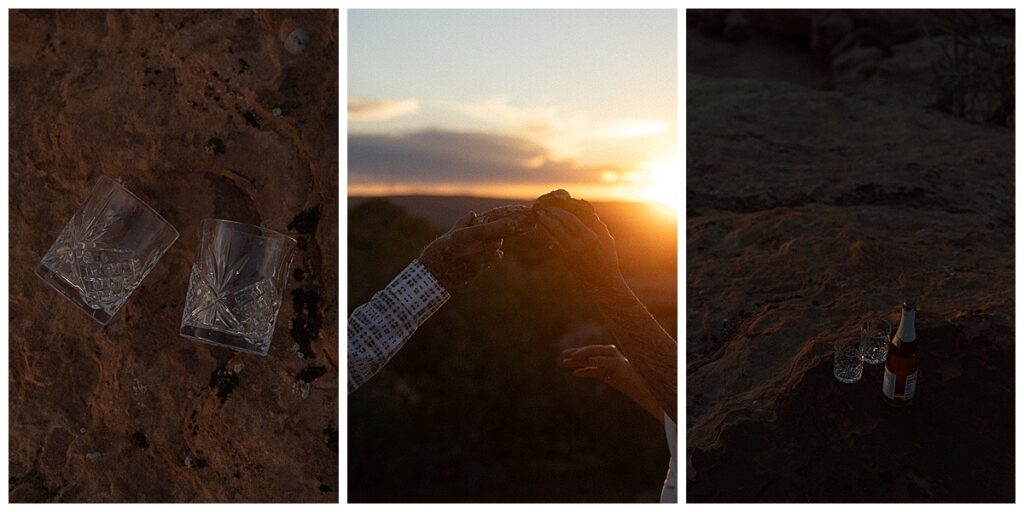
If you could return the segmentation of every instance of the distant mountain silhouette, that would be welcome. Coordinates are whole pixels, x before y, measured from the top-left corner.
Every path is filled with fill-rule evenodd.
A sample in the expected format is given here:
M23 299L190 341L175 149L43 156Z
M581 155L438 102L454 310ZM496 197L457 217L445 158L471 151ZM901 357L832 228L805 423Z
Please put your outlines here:
M402 207L412 215L424 218L439 228L447 229L457 219L469 211L480 213L492 208L512 204L530 205L531 200L461 196L403 195L405 196L383 196ZM624 213L634 215L638 213L651 214L653 207L647 203L631 202L592 202L599 215L608 223L610 218L622 217ZM382 196L348 196L348 204L350 208L368 199Z
M615 239L621 268L634 290L652 311L676 311L677 262L677 218L650 204L637 202L594 202L595 209ZM470 210L481 213L491 208L511 204L531 204L527 200L462 196L350 196L347 203L350 209L370 199L383 198L396 205L413 217L424 219L440 231L447 230L455 220Z
M389 200L402 207L413 216L425 218L437 227L447 229L457 219L469 211L480 213L492 208L509 204L529 204L528 201L521 200L464 196L386 196ZM350 208L372 197L368 196L350 196L347 203Z

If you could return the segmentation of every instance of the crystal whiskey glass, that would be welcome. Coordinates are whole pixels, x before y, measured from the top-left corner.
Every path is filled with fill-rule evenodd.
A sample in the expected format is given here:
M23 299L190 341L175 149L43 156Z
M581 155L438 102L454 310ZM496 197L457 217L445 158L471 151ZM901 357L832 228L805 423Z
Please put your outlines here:
M213 344L225 346L236 350L266 355L270 346L283 291L287 283L288 270L296 245L295 240L285 235L260 227L232 221L216 219L206 219L201 222L196 260L192 268L180 330L180 335Z
M35 269L37 275L100 324L106 325L179 236L175 228L153 209L127 189L109 177L101 176L83 205L70 219Z

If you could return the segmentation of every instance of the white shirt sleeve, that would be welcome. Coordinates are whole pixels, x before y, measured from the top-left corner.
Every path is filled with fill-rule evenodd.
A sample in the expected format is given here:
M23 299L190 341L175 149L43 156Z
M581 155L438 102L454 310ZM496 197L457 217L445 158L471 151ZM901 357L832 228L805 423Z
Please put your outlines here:
M664 417L664 426L671 456L668 471L661 495L661 503L677 503L677 427L667 414Z
M360 387L378 372L405 343L421 325L429 319L451 296L418 260L414 261L395 277L385 289L376 293L370 301L353 311L348 321L348 394Z

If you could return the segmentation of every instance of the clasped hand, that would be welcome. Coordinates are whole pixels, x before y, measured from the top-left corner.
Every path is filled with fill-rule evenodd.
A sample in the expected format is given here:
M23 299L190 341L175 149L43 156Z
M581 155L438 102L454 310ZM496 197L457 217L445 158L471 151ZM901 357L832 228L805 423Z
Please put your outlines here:
M602 295L606 292L628 288L619 269L615 242L606 225L595 215L588 219L589 227L575 215L558 207L548 207L542 209L538 214L539 225L554 239L570 269L590 291Z
M475 212L470 212L455 222L450 230L425 247L418 259L445 289L450 290L471 280L493 263L503 258L502 245L503 237L510 235L516 226L508 219L477 225L471 225L476 217Z

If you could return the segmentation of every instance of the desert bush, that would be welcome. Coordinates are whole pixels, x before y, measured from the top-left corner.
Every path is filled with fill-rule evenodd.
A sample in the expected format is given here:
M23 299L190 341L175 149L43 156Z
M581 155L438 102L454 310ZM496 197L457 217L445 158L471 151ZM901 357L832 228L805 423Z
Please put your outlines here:
M955 10L936 12L928 24L929 33L941 41L942 55L932 64L936 98L934 106L944 112L976 122L1012 126L1015 100L1014 79L1014 11L988 11Z

